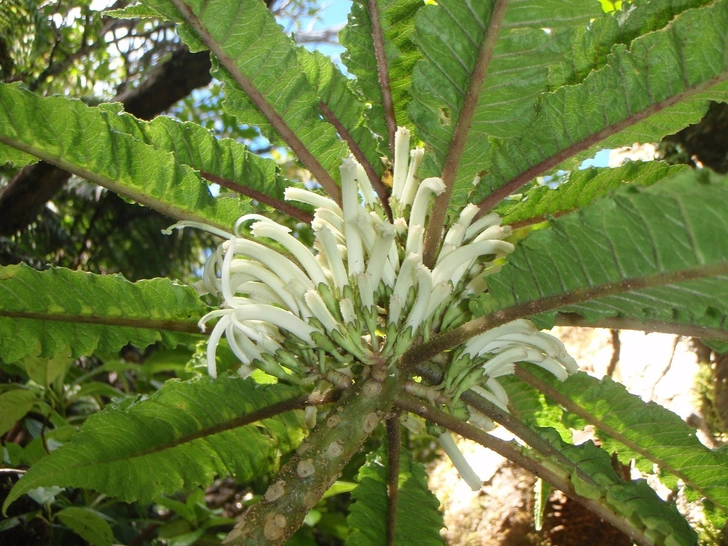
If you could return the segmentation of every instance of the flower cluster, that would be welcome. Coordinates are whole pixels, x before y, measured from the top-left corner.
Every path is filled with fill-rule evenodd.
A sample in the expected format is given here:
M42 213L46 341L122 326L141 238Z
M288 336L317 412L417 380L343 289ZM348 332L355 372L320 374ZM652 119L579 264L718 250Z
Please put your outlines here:
M216 348L223 335L242 365L239 372L245 377L257 367L285 382L302 383L335 376L354 378L373 363L393 367L401 354L415 342L460 325L470 317L465 302L487 290L487 276L498 270L502 258L514 249L505 239L510 233L495 213L478 217L478 207L468 204L446 231L434 266L430 268L423 263L424 232L431 202L446 188L440 178L418 179L417 172L423 158L423 149L409 150L409 130L401 128L396 132L391 203L392 222L384 213L363 168L351 158L341 164L342 206L322 195L300 188L287 188L285 199L304 203L316 209L312 224L315 240L312 251L285 227L254 213L238 219L233 233L216 232L227 240L210 256L203 273L206 290L219 295L223 305L200 320L201 326L217 318L208 343L208 370L216 376ZM539 331L527 320L518 320L474 337L446 356L446 377L441 387L447 396L456 399L464 389L473 388L503 408L508 398L496 378L513 372L515 362L533 362L562 378L576 366L557 339Z

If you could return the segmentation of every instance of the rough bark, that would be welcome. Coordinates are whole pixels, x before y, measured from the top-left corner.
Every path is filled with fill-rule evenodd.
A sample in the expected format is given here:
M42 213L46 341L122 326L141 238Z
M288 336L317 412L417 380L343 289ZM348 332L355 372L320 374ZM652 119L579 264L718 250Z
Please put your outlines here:
M176 102L186 96L194 89L205 86L211 81L210 70L210 60L208 52L191 53L185 45L172 54L171 58L151 71L146 79L136 88L117 95L113 100L124 104L125 110L141 119L150 119L172 106ZM0 236L10 236L22 230L36 219L40 210L57 192L61 190L70 176L69 173L45 162L40 162L22 169L5 187L0 188Z

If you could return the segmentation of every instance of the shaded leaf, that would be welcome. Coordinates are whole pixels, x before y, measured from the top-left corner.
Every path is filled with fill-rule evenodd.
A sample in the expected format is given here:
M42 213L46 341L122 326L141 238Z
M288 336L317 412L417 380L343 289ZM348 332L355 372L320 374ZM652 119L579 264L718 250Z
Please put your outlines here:
M493 152L488 162L483 168L486 173L476 190L475 201L488 197L483 206L490 208L507 194L569 158L576 159L593 154L598 143L603 147L617 147L639 142L653 142L699 120L705 112L710 100L727 100L728 67L724 53L727 46L728 4L723 0L702 8L685 11L662 29L647 33L633 40L628 47L619 43L613 47L603 68L590 73L581 84L562 87L541 97L528 131L518 138L493 142Z
M535 104L539 95L549 89L549 68L569 55L573 29L569 26L581 21L585 26L591 18L604 16L597 2L548 2L532 1L510 2L506 8L502 23L487 31L492 16L498 17L495 1L458 0L425 7L417 17L415 38L425 58L416 64L412 79L412 103L408 111L421 137L428 145L428 153L423 164L423 175L440 176L457 138L462 138L462 155L454 182L452 202L455 207L463 206L477 174L481 175L491 154L491 137L512 138L529 131L536 112ZM466 113L467 119L461 118L466 101L474 99L478 101L472 113ZM477 88L472 87L479 79L482 83ZM457 132L463 132L465 137L457 137Z
M5 434L17 421L25 416L30 411L37 399L37 394L29 390L21 389L16 389L0 394L0 435Z
M396 124L412 128L407 112L407 107L410 101L410 83L414 64L420 56L413 41L415 13L423 6L422 2L414 0L373 0L378 12L382 36L382 47L386 61ZM370 110L365 113L367 124L374 133L387 140L388 131L382 90L377 62L370 7L366 0L357 0L352 3L347 26L339 33L340 42L347 49L342 56L343 62L356 79L352 84L361 94L370 106ZM388 151L386 155L391 157L392 152Z
M534 370L535 375L549 386L548 396L555 392L556 401L566 405L566 409L596 428L604 449L618 453L620 460L626 463L634 459L638 468L648 473L653 473L653 465L658 465L661 471L672 474L728 514L728 453L724 450L712 450L700 443L695 431L678 416L654 402L645 402L639 397L628 392L623 385L615 382L608 377L598 380L582 372L572 375L565 382L554 381L546 375Z
M366 162L370 164L377 175L381 175L384 168L381 157L387 154L385 140L376 137L364 123L363 113L365 109L363 104L349 87L351 83L331 60L317 51L311 52L300 46L298 50L299 61L309 81L316 91L321 101L347 132L360 150ZM323 114L328 120L328 113ZM361 165L365 163L360 160Z
M172 152L178 162L204 173L211 173L236 184L239 191L253 198L258 198L268 196L279 201L283 199L283 191L293 183L283 177L277 164L271 159L261 157L249 151L247 147L231 139L218 139L209 131L197 124L188 122L182 123L165 116L159 116L149 122L122 114L118 104L100 106L108 111L107 118L110 128L130 135L145 143L164 151Z
M179 29L180 34L194 49L196 41L201 41L217 58L218 63L213 65L213 76L226 83L223 108L240 122L260 127L263 134L272 138L277 134L285 141L318 181L333 196L338 198L338 188L335 184L341 160L348 155L347 146L339 140L333 127L320 119L317 96L298 63L295 44L284 32L264 3L254 0L209 3L199 0L184 2L180 0L147 0L143 3L175 20L183 19L187 24Z
M109 523L102 518L98 513L91 509L79 507L69 507L62 510L56 514L57 518L73 531L85 540L95 546L111 546L114 537Z
M542 429L541 434L547 439L563 454L576 464L579 470L588 476L591 481L587 481L574 470L571 475L571 482L578 494L606 505L613 511L626 519L649 538L653 544L681 546L694 546L697 542L697 535L674 505L664 502L644 480L624 481L614 471L609 454L589 441L577 446L570 445L562 442L558 434L553 429Z

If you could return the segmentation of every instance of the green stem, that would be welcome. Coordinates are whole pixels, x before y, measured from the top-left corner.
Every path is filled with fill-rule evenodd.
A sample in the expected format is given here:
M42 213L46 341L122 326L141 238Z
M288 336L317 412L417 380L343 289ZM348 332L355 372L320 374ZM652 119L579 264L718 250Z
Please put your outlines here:
M358 383L344 393L327 418L316 427L306 441L301 444L296 453L283 467L261 501L252 508L225 539L224 545L231 546L282 545L302 524L304 518L338 477L345 466L392 406L395 395L401 385L401 379L395 374L379 382L372 378Z

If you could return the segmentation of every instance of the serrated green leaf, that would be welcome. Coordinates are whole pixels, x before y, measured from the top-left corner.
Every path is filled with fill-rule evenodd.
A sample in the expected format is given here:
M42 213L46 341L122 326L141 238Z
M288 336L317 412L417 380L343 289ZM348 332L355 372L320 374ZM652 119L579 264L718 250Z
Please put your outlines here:
M438 532L444 525L441 514L438 509L439 501L428 488L424 468L421 464L413 462L411 454L403 448L400 454L400 465L398 486L399 490L394 544L398 546L411 546L443 545L444 541ZM383 449L367 455L367 464L360 469L357 479L359 483L352 493L354 500L347 523L351 531L346 542L346 546L367 546L387 543L387 469L386 454Z
M382 155L387 155L385 139L377 138L364 123L363 114L365 110L363 104L349 87L350 82L330 59L317 51L311 52L300 46L298 52L299 61L310 83L316 91L321 101L347 133L361 153L361 158L357 158L362 165L369 163L377 175L381 176L384 166L381 160ZM354 149L350 142L350 147L354 154ZM328 113L323 115L328 118Z
M16 389L0 394L0 436L6 433L17 421L25 416L33 406L37 399L37 395L33 391L22 389Z
M476 190L475 201L488 197L484 204L488 209L503 197L497 190L507 185L507 189L520 187L535 176L557 166L568 158L575 160L594 153L597 143L602 147L617 147L639 142L653 142L699 120L705 112L710 100L728 100L728 68L724 53L728 39L724 31L728 23L728 4L723 0L704 7L685 11L662 29L644 34L631 42L629 48L621 44L614 45L608 57L608 64L599 70L592 72L579 85L565 86L541 97L537 109L537 113L524 137L493 142L493 152L487 164L482 167L486 173Z
M71 441L31 467L11 491L4 505L4 510L21 495L40 486L80 487L92 489L126 502L137 500L147 502L164 494L209 485L215 477L234 474L239 481L245 481L276 468L280 455L289 451L299 443L304 434L302 412L291 412L241 426L245 416L301 394L299 389L282 385L260 386L251 381L228 377L217 378L202 377L188 382L169 381L157 392L147 398L128 399L91 416Z
M551 401L542 393L523 382L512 376L502 376L499 381L508 394L508 405L511 412L530 427L551 427L558 431L562 439L568 442L572 441L572 431L562 424L563 411L559 405Z
M192 169L177 162L173 156L114 129L109 123L109 107L92 108L79 101L60 97L42 98L15 85L1 84L0 89L0 142L34 156L157 210L173 218L199 221L230 231L239 217L249 211L242 200L227 198L213 198L205 181Z
M52 358L45 358L33 355L24 358L20 363L30 379L41 385L49 385L60 376L65 374L69 367L73 365L74 360L69 358L70 350L69 348L65 356L62 351ZM0 303L0 317L2 314L2 306Z
M138 5L127 6L121 9L112 9L103 11L105 16L120 19L154 18L158 19L161 18L160 14L153 9L137 4Z
M418 129L418 134L429 146L422 168L424 176L442 176L446 158L453 161L452 152L459 146L463 149L454 182L452 202L456 208L464 205L476 176L482 175L491 154L490 138L512 138L529 131L536 112L535 105L538 95L548 90L550 67L569 55L573 31L571 25L581 21L585 26L591 18L604 16L596 2L546 2L533 1L511 2L504 10L494 1L457 0L427 7L418 14L414 36L425 58L416 64L412 79L412 102L408 113ZM497 17L503 11L502 22L491 25L491 17ZM464 111L467 102L474 99L476 103L473 110Z
M590 168L566 173L558 182L558 187L551 189L550 185L541 185L528 190L518 202L506 201L498 210L504 224L510 224L523 222L532 223L545 220L549 215L560 215L582 207L620 187L627 183L638 185L651 185L663 179L671 177L688 168L685 164L672 166L659 162L629 162L617 168Z
M699 441L695 431L678 416L654 402L645 402L639 397L628 392L623 385L613 381L608 377L598 380L584 373L576 373L563 382L554 381L545 374L533 372L560 396L557 401L568 404L567 409L595 427L605 450L617 452L623 461L635 460L638 467L652 473L653 464L658 465L661 471L671 473L728 514L728 454L720 450L710 450Z
M728 232L728 223L723 204L728 198L728 181L723 177L684 171L671 180L649 187L632 186L552 222L552 228L533 233L519 245L501 271L489 278L489 294L480 299L481 309L486 314L509 308L522 314L552 313L556 310L580 314L590 322L606 317L625 317L642 321L653 320L705 328L707 337L722 339L728 310L728 293L724 276L728 274L728 242L723 234Z
M563 85L573 85L582 81L590 72L602 68L607 62L608 54L617 43L629 47L633 40L643 34L662 29L684 11L710 3L710 0L672 0L668 2L643 2L631 3L628 9L608 17L595 18L586 25L576 28L576 38L573 44L572 54L559 65L551 68L551 86L556 87Z
M423 6L422 2L415 0L375 0L377 15L380 23L382 38L381 44L386 62L396 125L413 128L406 111L410 101L410 85L413 67L420 55L413 41L414 25L413 18L417 11ZM368 127L376 134L387 140L388 130L384 105L384 100L377 63L370 8L364 0L357 0L352 3L347 25L340 33L340 42L347 49L341 57L349 72L355 75L356 79L352 84L361 94L371 107L365 114ZM392 151L388 150L386 156L391 156Z
M574 471L571 476L572 484L578 494L597 501L629 521L632 525L652 539L656 545L692 546L696 545L697 535L674 505L664 502L644 480L626 481L619 478L612 466L610 455L591 441L575 446L564 443L554 429L542 429L540 434L577 466L580 472Z
M348 155L348 147L338 138L334 127L320 119L318 106L319 100L298 63L295 44L284 32L265 5L257 0L244 0L237 2L219 2L212 4L198 0L184 2L180 0L145 0L145 4L164 14L179 12L187 23L179 32L186 41L190 36L204 43L219 61L211 73L220 80L226 82L224 108L241 122L260 127L264 135L273 136L279 134L328 192L338 198L338 188L334 181L338 179L338 169L342 159Z
M55 516L75 533L94 546L111 546L114 538L112 530L108 522L101 517L98 513L93 510L83 507L68 507L57 513Z
M209 131L197 124L188 122L182 123L165 116L159 116L148 122L119 112L116 104L100 106L110 110L106 118L110 127L114 130L128 134L141 141L161 150L173 153L177 162L202 172L204 176L208 173L232 183L236 191L256 200L271 204L267 197L282 202L285 188L294 183L283 177L277 164L271 159L261 157L249 151L247 147L231 139L218 139ZM255 208L250 205L249 212Z
M117 275L98 275L59 268L39 272L23 264L0 267L0 357L7 362L14 362L31 355L50 359L57 355L73 358L98 351L114 353L130 342L141 349L159 341L172 348L182 341L189 341L200 330L195 324L207 309L192 288L179 285L167 279L154 279L132 283Z

